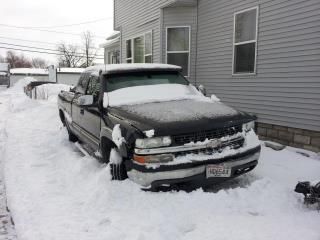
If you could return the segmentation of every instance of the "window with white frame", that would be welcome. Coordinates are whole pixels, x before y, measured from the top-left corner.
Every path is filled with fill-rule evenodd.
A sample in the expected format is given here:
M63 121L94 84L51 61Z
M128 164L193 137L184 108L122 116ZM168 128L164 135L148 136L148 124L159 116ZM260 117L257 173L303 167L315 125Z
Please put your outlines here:
M144 61L144 36L140 36L133 39L133 49L134 55L133 53L134 63L143 63Z
M148 32L144 34L131 39L126 40L126 62L129 63L152 63L152 32Z
M169 64L177 65L182 67L182 74L185 76L189 76L189 71L190 49L190 27L188 26L185 26L181 27L167 27L166 50L166 62Z
M109 51L108 54L108 62L106 63L111 64L119 64L120 62L120 51L118 50L112 50L114 51Z
M132 63L132 54L133 56L132 51L132 40L130 39L126 41L126 62L128 63Z
M145 42L144 46L145 44L144 59L145 63L152 63L152 32L149 32L145 34Z
M233 53L233 74L254 74L256 71L257 34L258 24L258 7L248 9L234 14L234 30Z

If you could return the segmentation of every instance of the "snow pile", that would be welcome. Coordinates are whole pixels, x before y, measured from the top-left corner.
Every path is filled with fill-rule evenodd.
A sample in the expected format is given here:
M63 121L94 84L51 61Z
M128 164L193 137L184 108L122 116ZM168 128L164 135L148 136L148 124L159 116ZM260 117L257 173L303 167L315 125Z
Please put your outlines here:
M10 73L14 75L17 74L23 74L28 75L26 74L43 75L48 75L48 69L34 68L11 68L10 71Z
M6 134L0 135L5 150L0 161L4 161L8 203L12 213L19 239L27 240L44 239L72 240L139 239L153 239L157 240L172 239L210 239L265 240L274 239L307 240L319 240L320 236L319 226L320 216L318 212L307 209L303 204L303 196L292 191L298 181L319 179L320 161L315 159L306 157L289 150L276 151L263 147L260 162L256 169L248 174L213 189L211 193L198 190L188 194L184 192L156 193L144 192L135 184L128 180L119 182L111 180L109 167L88 156L83 156L68 139L66 130L62 126L58 116L56 103L48 101L30 101L26 106L27 96L18 92L1 91L0 96L0 122L7 122L0 125L0 132L5 130ZM16 113L12 107L22 109Z
M119 149L120 148L122 144L126 142L124 138L123 136L122 138L121 127L120 129L120 124L116 124L113 129L112 133L112 137L113 141L116 145Z
M7 76L9 74L5 72L0 72L0 76Z
M4 173L3 169L4 163L3 159L4 159L6 141L5 141L7 137L6 126L7 118L4 117L8 109L8 99L4 96L6 95L2 95L2 98L0 98L0 152L0 239L7 240L12 240L16 239L14 228L12 223L11 222L11 218L10 214L7 209L6 200L6 191L4 183ZM6 88L4 88L0 87L0 94L2 93L1 92L6 90Z
M260 144L260 142L257 136L252 129L248 132L243 132L233 136L232 137L233 138L240 137L240 136L244 138L244 143L242 147L237 149L233 149L229 147L224 148L223 151L219 152L215 152L214 154L189 154L175 158L172 162L165 163L161 165L173 165L192 162L210 160L216 159L220 159L224 157L233 155L240 154L254 148L258 147ZM203 142L191 143L185 144L186 146L195 144L198 145L205 145L211 141L207 139ZM157 162L152 164L151 163L147 166L151 168L156 168L160 166ZM232 138L231 137L224 137L220 139L223 141L227 141Z
M45 100L49 100L56 101L57 97L57 96L62 90L67 91L69 91L71 87L70 85L60 84L42 84L44 85L37 86L34 91L36 91L37 95L37 99L41 100L41 99Z
M20 95L24 94L24 87L25 87L31 82L37 81L38 80L32 77L24 77L26 78L22 78L15 83L14 86L10 87L8 91L12 93L15 93Z
M149 138L152 138L154 136L155 132L155 130L153 129L145 131L144 132L145 136Z
M110 157L110 163L116 164L118 165L122 163L122 158L120 154L117 149L113 148L112 150L111 148Z
M84 68L57 68L57 72L60 73L81 73L86 69Z
M220 102L220 100L216 95L212 94L211 96L211 100L215 101Z
M109 106L133 105L154 102L161 102L179 100L190 99L209 102L212 101L208 98L204 97L201 93L197 91L195 87L190 85L172 84L156 84L158 85L139 86L124 88L113 91L108 93L108 101Z

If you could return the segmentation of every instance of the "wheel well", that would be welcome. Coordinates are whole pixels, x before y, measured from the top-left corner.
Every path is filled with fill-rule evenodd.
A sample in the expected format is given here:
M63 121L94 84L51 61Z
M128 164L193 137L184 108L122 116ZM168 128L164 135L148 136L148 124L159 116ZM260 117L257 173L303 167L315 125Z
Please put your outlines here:
M104 144L108 144L111 148L116 148L117 147L113 141L106 137L102 137L101 140L101 146L103 147Z
M65 117L63 112L60 108L59 110L59 114L61 121L65 127Z

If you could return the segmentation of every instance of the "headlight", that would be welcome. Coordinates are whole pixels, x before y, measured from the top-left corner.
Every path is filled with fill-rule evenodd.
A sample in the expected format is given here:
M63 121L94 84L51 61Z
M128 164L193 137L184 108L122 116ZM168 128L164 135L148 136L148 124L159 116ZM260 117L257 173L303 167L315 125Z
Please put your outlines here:
M154 148L166 146L169 146L171 143L172 142L170 137L168 136L164 137L160 137L150 138L140 139L136 139L135 146L138 148Z
M139 163L145 164L146 163L167 163L174 160L174 155L173 154L169 154L153 155L135 155L134 153L133 160Z
M243 130L247 131L251 131L250 130L255 128L255 123L256 122L253 121L243 124Z

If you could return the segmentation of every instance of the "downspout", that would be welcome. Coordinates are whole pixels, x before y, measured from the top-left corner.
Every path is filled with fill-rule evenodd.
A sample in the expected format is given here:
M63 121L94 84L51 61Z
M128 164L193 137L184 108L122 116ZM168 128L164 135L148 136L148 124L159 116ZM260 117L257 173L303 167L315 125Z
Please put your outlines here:
M196 40L195 47L195 70L194 68L195 74L195 84L197 87L197 72L198 56L198 26L199 28L198 19L198 12L199 4L199 0L197 0L196 9L196 38L195 42Z
M120 26L120 54L119 52L120 56L120 63L123 63L123 52L122 45L123 47L122 38L122 34L123 34L122 30L122 26Z
M159 56L160 58L160 63L164 63L163 60L163 56L165 53L166 49L164 50L163 43L163 8L161 8L160 11L160 32L159 30L160 38L160 52L159 50L160 56Z

